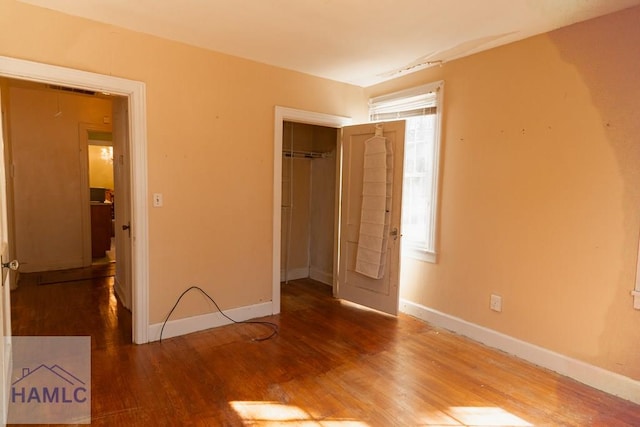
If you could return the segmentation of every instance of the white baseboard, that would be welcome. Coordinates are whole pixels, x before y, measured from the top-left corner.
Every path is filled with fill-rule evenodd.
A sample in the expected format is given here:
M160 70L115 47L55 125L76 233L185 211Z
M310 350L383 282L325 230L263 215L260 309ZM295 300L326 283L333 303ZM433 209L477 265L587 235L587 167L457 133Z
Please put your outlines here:
M286 280L296 280L310 277L309 276L310 272L308 267L301 267L303 268L290 269L285 278L285 270L281 269L280 277L280 281L283 282Z
M310 278L330 286L333 286L333 276L332 272L327 273L327 272L321 270L312 266L310 267L309 276Z
M307 268L307 267L298 268L289 270L287 277L285 277L285 271L281 269L280 276L280 281L283 282L287 279L290 280L296 280L305 278L309 278L331 286L333 285L333 276L332 272L327 273L316 268L312 267Z
M163 322L150 325L148 331L149 342L158 341L162 332L162 339L166 339L212 328L226 325L234 323L218 312L215 312L196 316L174 320L169 320L162 330ZM239 322L266 316L273 314L271 301L263 303L223 311L224 313L235 321Z
M432 309L406 300L400 300L400 311L434 325L454 332L489 346L506 352L515 356L573 379L592 387L635 403L640 405L640 382L630 378L526 342L447 314Z

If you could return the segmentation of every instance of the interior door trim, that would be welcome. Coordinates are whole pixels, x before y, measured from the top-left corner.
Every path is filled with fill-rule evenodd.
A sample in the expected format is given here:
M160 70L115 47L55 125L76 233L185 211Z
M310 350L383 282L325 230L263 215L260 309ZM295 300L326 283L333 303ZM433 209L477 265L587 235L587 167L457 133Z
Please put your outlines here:
M132 311L132 330L133 342L137 344L148 343L149 311L148 303L149 283L148 218L146 106L146 84L142 82L41 63L0 56L0 77L40 82L109 93L127 97L129 104L130 153L131 163L131 197L132 221L135 226L132 253L132 290L133 294Z

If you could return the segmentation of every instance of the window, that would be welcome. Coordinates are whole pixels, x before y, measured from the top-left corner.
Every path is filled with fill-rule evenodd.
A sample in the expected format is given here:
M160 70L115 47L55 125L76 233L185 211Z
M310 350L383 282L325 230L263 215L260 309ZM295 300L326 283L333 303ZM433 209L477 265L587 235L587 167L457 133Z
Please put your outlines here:
M383 121L405 119L406 123L402 217L403 256L409 256L431 262L436 262L436 251L435 247L438 177L442 95L444 83L442 81L370 99L369 112L371 121Z

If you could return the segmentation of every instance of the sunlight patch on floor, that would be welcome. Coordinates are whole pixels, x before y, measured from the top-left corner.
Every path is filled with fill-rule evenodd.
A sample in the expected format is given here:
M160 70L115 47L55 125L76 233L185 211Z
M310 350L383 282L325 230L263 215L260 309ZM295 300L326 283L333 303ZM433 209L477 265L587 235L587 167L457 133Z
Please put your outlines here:
M284 426L282 425L336 427L366 427L370 426L365 422L352 419L338 419L334 418L322 419L317 419L311 414L298 406L266 401L231 401L231 405L246 426ZM483 427L487 426L500 427L532 427L533 425L501 408L497 407L451 407L445 411L423 416L420 425L432 427Z
M448 413L454 418L460 422L460 426L470 426L479 427L483 426L508 427L529 427L534 425L498 407L450 407Z
M299 407L294 405L288 405L277 402L245 401L233 401L229 403L247 426L280 426L284 425L307 426L338 427L368 427L368 424L357 420L341 419L327 419L317 420L310 414Z

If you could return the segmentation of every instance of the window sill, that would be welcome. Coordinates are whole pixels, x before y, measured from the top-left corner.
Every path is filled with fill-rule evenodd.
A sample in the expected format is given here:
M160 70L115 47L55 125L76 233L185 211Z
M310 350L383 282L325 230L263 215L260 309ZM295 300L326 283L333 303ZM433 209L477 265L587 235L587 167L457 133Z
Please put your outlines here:
M435 252L431 252L426 250L410 246L402 246L402 258L410 258L425 262L436 264L437 262L437 255Z

